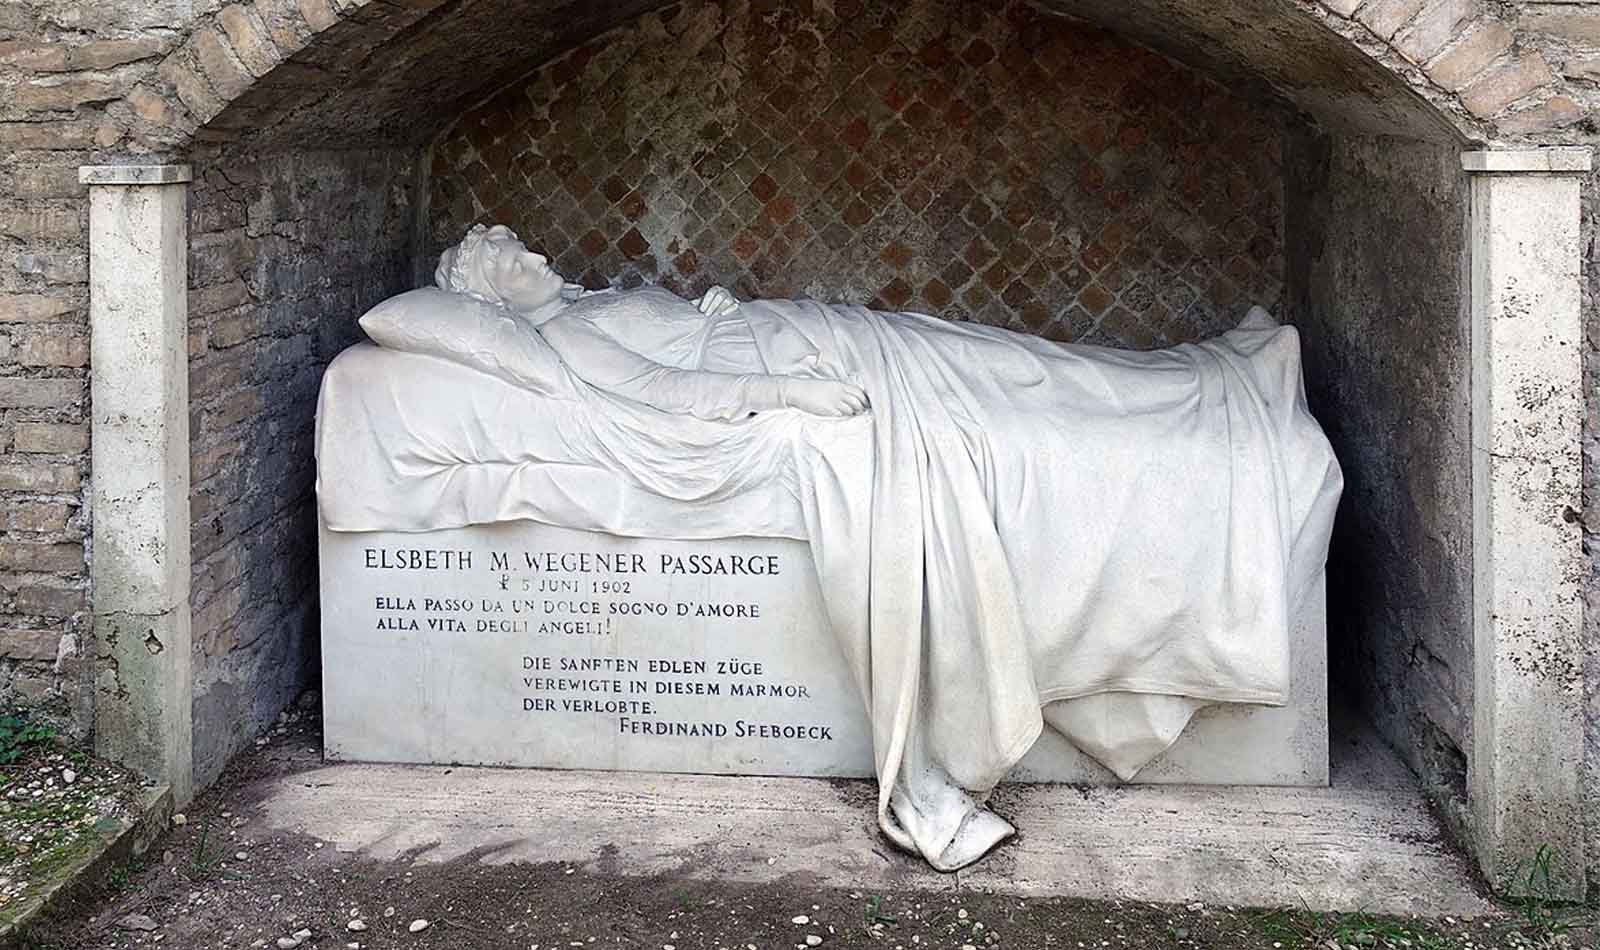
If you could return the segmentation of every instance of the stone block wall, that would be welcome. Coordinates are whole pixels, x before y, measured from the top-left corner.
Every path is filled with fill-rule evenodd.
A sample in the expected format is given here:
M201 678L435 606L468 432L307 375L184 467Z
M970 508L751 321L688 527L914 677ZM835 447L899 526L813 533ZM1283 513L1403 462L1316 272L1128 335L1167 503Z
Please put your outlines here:
M1467 183L1455 148L1384 139L1300 135L1291 144L1287 311L1302 333L1308 399L1339 457L1347 479L1329 559L1330 660L1334 675L1459 824L1471 741L1473 665L1470 316L1461 282L1466 262Z
M1237 321L1252 302L1276 306L1282 285L1282 143L1288 111L1243 100L1186 67L1100 30L1042 14L1029 4L923 0L894 4L750 5L691 0L667 16L647 16L559 57L463 117L432 148L431 251L453 242L474 222L509 224L568 276L591 286L658 282L691 297L717 282L744 296L806 296L975 320L1057 338L1142 348L1214 335Z
M203 159L190 194L190 359L194 685L194 765L196 785L203 785L301 689L315 681L317 672L317 572L312 425L321 373L331 358L361 336L356 320L371 304L410 287L418 157L413 150L212 154Z

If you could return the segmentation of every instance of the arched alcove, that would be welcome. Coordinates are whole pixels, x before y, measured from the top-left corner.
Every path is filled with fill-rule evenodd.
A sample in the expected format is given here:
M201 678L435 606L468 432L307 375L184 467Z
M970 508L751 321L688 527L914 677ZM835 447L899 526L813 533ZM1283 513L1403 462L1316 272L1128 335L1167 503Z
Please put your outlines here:
M1217 333L1254 301L1301 327L1310 400L1341 455L1349 484L1330 567L1330 640L1337 694L1375 724L1449 810L1464 803L1473 705L1470 329L1464 280L1468 191L1457 153L1484 130L1454 99L1336 31L1323 4L1246 0L1230 3L823 2L548 4L414 0L276 18L258 11L218 18L160 70L199 124L151 134L192 162L189 271L195 765L203 783L315 676L315 530L311 425L321 367L359 334L354 321L372 303L425 281L439 248L473 221L507 221L584 283L660 281L688 293L722 282L745 294L802 294L929 311L1074 340L1147 348Z

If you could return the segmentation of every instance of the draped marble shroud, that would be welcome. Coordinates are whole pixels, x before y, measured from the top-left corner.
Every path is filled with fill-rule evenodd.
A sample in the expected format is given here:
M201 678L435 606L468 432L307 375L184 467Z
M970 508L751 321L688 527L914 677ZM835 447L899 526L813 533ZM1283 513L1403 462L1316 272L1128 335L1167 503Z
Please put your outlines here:
M666 414L592 389L568 373L539 395L438 358L356 347L337 358L325 378L318 416L319 500L330 530L430 530L519 518L624 535L694 539L747 535L809 540L833 632L860 687L873 726L881 826L892 839L945 870L973 861L1012 829L980 806L988 793L1035 741L1046 719L1126 779L1173 741L1195 708L1210 702L1283 704L1288 687L1288 621L1322 568L1342 480L1330 447L1304 404L1297 334L1259 310L1219 339L1147 353L1065 345L993 328L802 301L756 301L740 306L767 372L854 380L870 393L867 416L828 420L785 410L730 423Z

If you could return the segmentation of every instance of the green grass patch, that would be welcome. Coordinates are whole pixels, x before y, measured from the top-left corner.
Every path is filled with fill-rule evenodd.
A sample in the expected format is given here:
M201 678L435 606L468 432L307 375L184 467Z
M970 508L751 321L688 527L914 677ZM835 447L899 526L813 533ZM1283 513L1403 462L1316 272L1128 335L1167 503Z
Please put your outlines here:
M14 764L24 757L31 749L52 744L56 738L56 730L47 724L33 721L22 715L10 714L0 717L0 767Z

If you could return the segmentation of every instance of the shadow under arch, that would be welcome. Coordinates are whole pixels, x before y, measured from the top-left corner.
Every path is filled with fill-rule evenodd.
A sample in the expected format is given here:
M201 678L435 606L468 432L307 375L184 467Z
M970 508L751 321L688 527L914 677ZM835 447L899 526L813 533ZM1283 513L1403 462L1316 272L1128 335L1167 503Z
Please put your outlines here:
M428 141L465 107L518 79L533 67L649 13L670 17L678 5L657 0L530 0L304 0L295 12L274 13L285 3L260 0L212 23L201 23L159 70L191 114L189 121L146 133L177 148L245 139L260 149L419 145ZM1395 51L1386 39L1332 13L1320 0L1037 0L1037 9L1100 27L1148 46L1212 77L1251 99L1282 99L1328 129L1462 143L1486 138L1483 125ZM841 19L871 14L874 0L846 0L830 5ZM786 3L756 0L755 12L780 11ZM821 0L799 0L795 7L807 9Z

